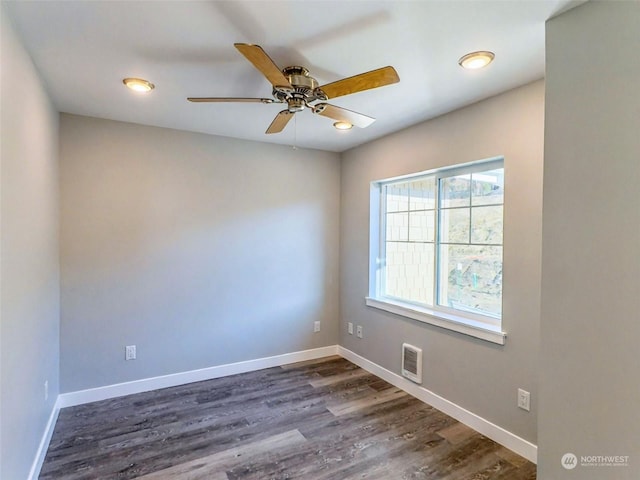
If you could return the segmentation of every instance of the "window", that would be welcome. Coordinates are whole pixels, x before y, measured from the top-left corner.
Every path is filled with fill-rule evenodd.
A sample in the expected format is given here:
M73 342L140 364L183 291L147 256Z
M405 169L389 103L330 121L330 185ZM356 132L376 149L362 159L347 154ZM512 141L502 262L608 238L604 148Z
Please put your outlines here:
M371 263L370 295L367 299L368 305L380 308L499 343L504 343L504 335L501 331L504 181L503 161L501 159L438 170L401 178L378 181L372 184Z

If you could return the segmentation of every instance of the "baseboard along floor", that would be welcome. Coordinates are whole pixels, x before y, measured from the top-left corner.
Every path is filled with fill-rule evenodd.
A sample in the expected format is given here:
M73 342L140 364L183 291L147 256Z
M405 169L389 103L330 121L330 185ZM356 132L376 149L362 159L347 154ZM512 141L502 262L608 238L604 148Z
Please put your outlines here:
M536 465L376 375L339 356L330 357L268 368L86 403L61 409L40 473L40 480L114 479L243 480L286 479L327 480L419 478L456 480L466 478L501 480L532 480L536 478Z

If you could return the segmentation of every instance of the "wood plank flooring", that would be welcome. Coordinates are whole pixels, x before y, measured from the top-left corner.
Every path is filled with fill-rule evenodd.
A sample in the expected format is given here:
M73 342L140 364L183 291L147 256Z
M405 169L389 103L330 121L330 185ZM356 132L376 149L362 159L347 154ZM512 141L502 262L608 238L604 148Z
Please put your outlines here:
M449 480L532 480L536 478L535 465L444 414L339 357L327 358L96 402L61 410L40 476L41 480L141 479L146 480L174 479L183 480L346 480L363 479L396 480L410 479Z

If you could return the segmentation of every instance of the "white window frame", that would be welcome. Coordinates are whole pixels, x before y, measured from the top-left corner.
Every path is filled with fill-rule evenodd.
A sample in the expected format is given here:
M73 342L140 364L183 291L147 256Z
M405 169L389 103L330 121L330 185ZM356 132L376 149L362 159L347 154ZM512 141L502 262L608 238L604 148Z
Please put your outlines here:
M504 157L489 159L380 180L371 183L370 224L370 256L369 279L369 295L365 298L366 305L392 313L498 344L503 346L507 335L502 329L502 318L473 313L438 305L438 270L439 266L437 226L434 241L434 306L427 306L381 295L384 278L385 238L386 232L384 199L381 191L385 185L418 179L419 177L432 176L436 177L436 188L438 188L440 178L489 170L493 168L504 168ZM439 208L436 195L435 215L437 224ZM503 245L503 265L504 263L504 242Z

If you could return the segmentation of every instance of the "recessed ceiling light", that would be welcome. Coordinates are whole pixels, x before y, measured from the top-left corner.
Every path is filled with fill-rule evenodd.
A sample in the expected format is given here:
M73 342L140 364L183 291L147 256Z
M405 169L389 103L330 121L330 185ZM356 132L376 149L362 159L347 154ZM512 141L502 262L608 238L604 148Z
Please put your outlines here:
M128 88L137 92L145 93L150 91L155 88L155 85L146 80L138 78L126 78L122 81Z
M334 127L339 130L348 130L352 128L353 126L351 123L343 121L338 121L333 124Z
M460 66L466 69L478 69L486 66L494 60L495 56L494 52L487 51L478 51L467 54L460 58L458 62Z

